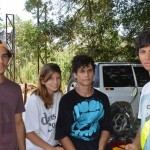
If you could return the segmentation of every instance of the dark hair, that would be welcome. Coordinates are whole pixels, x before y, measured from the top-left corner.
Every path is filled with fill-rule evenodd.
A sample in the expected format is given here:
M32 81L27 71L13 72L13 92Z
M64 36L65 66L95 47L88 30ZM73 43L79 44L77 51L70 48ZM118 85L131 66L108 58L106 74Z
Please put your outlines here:
M140 33L139 34L136 38L135 41L135 47L137 52L139 52L139 49L147 46L150 46L150 30L145 30Z
M93 58L87 55L78 55L74 57L72 61L72 71L73 73L77 73L77 70L82 66L88 66L90 63L92 66L94 71L95 69L95 67Z

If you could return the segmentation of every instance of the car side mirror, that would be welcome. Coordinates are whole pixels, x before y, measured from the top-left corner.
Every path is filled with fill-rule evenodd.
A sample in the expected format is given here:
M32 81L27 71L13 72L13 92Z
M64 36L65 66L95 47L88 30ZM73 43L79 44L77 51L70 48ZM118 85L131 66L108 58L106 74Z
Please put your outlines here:
M131 95L133 97L135 97L136 96L138 92L138 88L136 87L135 87L132 92Z

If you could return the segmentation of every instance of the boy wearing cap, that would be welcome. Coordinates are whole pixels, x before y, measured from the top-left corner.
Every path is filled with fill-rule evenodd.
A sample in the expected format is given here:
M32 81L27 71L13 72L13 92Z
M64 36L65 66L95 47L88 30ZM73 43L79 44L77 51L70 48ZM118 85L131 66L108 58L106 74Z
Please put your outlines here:
M0 150L25 150L25 131L23 122L22 117L22 112L25 111L23 103L22 95L20 86L12 81L6 78L4 74L6 70L11 57L12 57L12 55L10 51L1 43L0 44Z

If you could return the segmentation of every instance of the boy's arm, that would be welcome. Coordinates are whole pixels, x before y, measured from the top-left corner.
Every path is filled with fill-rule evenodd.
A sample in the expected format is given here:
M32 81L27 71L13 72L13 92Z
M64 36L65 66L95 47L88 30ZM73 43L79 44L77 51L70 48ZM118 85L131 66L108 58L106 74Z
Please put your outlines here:
M16 129L18 142L19 150L25 150L25 129L24 124L22 118L22 113L18 113L14 115L16 116L15 117Z
M134 144L138 147L139 147L140 150L140 127L137 132L136 136L133 142L133 144Z
M105 130L104 130L101 132L101 136L99 142L99 149L97 150L105 150L105 148L108 142L110 136L110 132L109 132Z
M70 137L65 136L67 137L64 137L64 138L60 140L60 142L65 150L76 150L72 142L69 138Z
M140 150L140 146L141 148L140 143L140 128L139 128L136 135L135 139L134 139L133 143L126 145L126 146L125 150Z

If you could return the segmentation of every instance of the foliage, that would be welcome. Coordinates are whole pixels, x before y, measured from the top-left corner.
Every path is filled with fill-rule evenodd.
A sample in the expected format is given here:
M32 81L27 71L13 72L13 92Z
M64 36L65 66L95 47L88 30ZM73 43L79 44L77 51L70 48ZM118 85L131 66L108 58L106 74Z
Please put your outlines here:
M62 70L63 84L63 88L65 91L65 85L69 76L71 59L74 55L84 53L93 57L95 61L112 62L116 61L127 62L138 62L134 47L134 39L138 32L146 28L150 27L149 21L150 19L149 13L150 9L150 4L145 0L139 0L135 1L129 0L124 0L120 1L116 0L108 1L110 0L56 0L26 0L25 9L33 15L34 21L23 21L16 17L16 55L17 79L21 82L36 82L36 78L38 73L38 62L40 67L49 62L55 62L59 64Z
M71 68L71 60L72 58L75 54L69 51L69 48L68 50L57 52L57 51L55 52L56 62L60 66L62 74L62 89L65 93L66 91L66 85L67 85L70 74Z
M131 55L132 57L131 59L133 59L133 56L134 44L133 46L135 36L140 32L145 29L146 29L150 28L150 22L149 24L150 16L150 3L146 0L137 0L133 1L123 0L121 2L114 0L116 5L116 13L118 13L119 20L119 24L120 24L123 30L122 35L122 41L127 43L128 51L127 50L128 55ZM136 62L136 59L135 60Z
M112 53L112 46L113 48L113 54L118 53L117 50L120 44L119 37L117 33L117 31L114 18L113 17L113 13L112 9L113 5L111 2L107 1L95 1L86 0L82 1L71 1L68 5L70 6L65 6L68 8L67 11L74 9L74 13L66 15L63 19L61 18L58 24L58 28L59 26L61 31L60 41L67 45L75 45L78 49L77 53L86 53L92 56L95 60L106 61L113 61L111 51ZM109 39L109 35L111 35L111 42L115 41L115 45L113 42L113 46ZM108 57L109 52L110 53L110 57ZM70 9L69 8L69 7L74 7ZM69 1L65 1L66 3ZM74 6L79 6L77 7Z
M21 21L18 17L16 20L16 77L17 82L22 83L29 83L31 82L36 84L37 80L38 73L37 62L37 43L38 45L37 36L37 26L32 23L34 22L28 21ZM46 38L43 33L44 33L45 29L40 26L41 27L40 34L40 44L39 42L40 48L40 69L45 63L50 62L55 62L59 64L61 68L62 72L62 76L65 81L68 79L69 74L68 69L70 66L70 61L69 61L72 57L72 52L68 57L68 51L58 50L54 43L53 43L55 38L54 37L51 31L49 35L48 33L49 39L46 40ZM63 90L65 90L65 86L66 84L64 81L62 85ZM47 52L46 56L48 57L46 59L45 57L45 52ZM55 30L53 27L53 32L55 32ZM45 32L48 32L52 29L49 29L49 30ZM45 41L47 42L45 48ZM44 50L48 49L47 50L47 51Z

